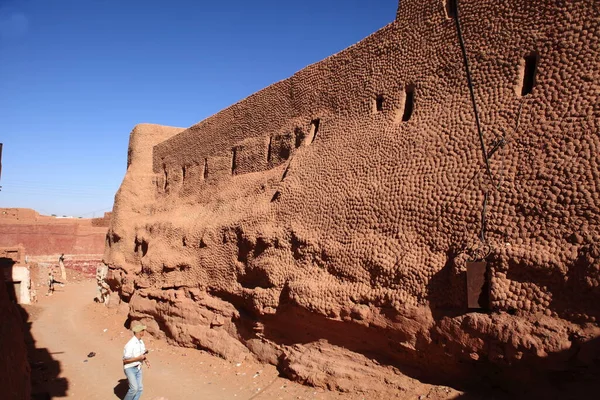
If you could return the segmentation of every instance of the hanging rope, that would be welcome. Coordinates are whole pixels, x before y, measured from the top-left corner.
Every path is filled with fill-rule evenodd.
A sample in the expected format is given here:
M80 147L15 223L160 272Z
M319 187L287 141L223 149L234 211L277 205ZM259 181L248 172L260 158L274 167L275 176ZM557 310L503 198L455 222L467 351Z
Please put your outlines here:
M459 0L456 0L456 13L455 22L456 20L457 33L461 49L465 66L467 80L471 98L474 111L477 129L480 141L481 148L488 176L494 185L494 178L492 174L483 134L481 126L477 104L475 96L473 84L471 76L469 63L461 27L459 7Z

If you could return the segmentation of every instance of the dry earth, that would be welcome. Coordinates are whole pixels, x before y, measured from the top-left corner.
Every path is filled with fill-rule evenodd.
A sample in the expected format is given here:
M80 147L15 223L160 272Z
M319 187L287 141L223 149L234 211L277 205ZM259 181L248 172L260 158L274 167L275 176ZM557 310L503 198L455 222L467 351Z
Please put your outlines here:
M33 393L48 392L54 398L67 397L77 399L116 399L123 395L126 385L120 362L121 350L131 334L124 326L127 315L125 309L109 309L93 302L95 291L95 282L72 275L72 280L64 287L59 287L53 296L46 297L42 293L37 304L25 307L31 326L31 333L36 349L31 353ZM273 366L247 361L239 365L215 357L201 351L172 346L148 336L144 340L150 349L152 367L144 371L144 399L151 399L333 399L357 399L374 398L359 394L334 392L300 385L279 377L277 371ZM461 393L446 387L427 385L406 377L405 391L385 396L407 399L452 399L461 397ZM97 353L94 357L87 357L90 352Z

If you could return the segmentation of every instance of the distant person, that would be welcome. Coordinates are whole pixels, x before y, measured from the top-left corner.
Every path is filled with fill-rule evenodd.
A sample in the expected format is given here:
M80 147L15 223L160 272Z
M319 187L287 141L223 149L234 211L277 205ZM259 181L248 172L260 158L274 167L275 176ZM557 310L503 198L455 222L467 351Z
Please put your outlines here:
M123 359L124 371L129 383L129 389L123 400L138 400L141 396L143 390L142 375L142 363L145 363L149 368L151 363L145 358L148 352L142 339L145 333L146 325L138 324L132 327L132 331L134 335L125 346L124 349Z
M103 303L106 306L108 306L110 297L110 289L108 285L105 281L101 281L100 284L100 295L99 302Z
M96 272L97 290L96 301L108 305L110 289L108 285L105 280L107 276L108 266L102 263L97 266Z
M35 284L30 278L29 282L29 286L28 287L30 295L30 301L33 305L33 303L37 303L37 292L35 288Z
M64 282L66 282L67 279L65 266L64 263L65 257L64 259L64 254L63 252L59 258L59 265L61 273L61 277Z
M53 294L54 290L54 282L55 284L54 276L52 270L50 270L48 274L48 291L46 295L49 296L50 296Z

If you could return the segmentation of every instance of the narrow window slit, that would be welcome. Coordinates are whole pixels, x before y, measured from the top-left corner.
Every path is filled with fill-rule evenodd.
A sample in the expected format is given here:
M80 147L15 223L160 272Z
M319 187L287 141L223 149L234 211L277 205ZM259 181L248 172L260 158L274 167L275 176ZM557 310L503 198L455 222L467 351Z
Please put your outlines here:
M383 95L378 95L375 100L375 112L382 112L383 110L384 99Z
M267 163L269 163L271 162L272 152L272 136L270 136L269 139L267 153Z
M142 240L141 243L141 245L142 257L146 256L146 255L148 251L148 242L146 240Z
M168 186L168 173L167 169L166 164L163 164L164 183L163 190L165 192L167 192Z
M232 156L231 171L231 175L235 175L236 165L237 148L233 148L232 151Z
M413 113L414 105L414 87L415 86L411 85L406 87L405 99L404 106L404 110L403 114L402 119L403 122L409 121Z
M186 177L186 167L184 164L182 167L182 184L185 181Z
M276 191L272 197L271 202L275 202L276 201L280 198L281 194L279 191Z
M295 140L295 148L299 148L303 143L305 140L305 134L301 128L296 127L294 130Z
M208 167L208 162L207 158L205 158L204 163L203 179L204 177L205 181L208 177L209 172Z
M449 18L453 19L457 17L457 0L446 0L445 3L446 16Z
M524 57L522 68L522 79L521 96L525 96L531 93L535 85L536 75L537 71L538 57L536 53L532 53Z
M320 119L315 119L311 121L311 122L309 134L306 140L307 145L308 144L313 143L318 133L320 125Z
M290 168L290 165L289 162L282 176L281 181L283 181L286 177L288 173Z

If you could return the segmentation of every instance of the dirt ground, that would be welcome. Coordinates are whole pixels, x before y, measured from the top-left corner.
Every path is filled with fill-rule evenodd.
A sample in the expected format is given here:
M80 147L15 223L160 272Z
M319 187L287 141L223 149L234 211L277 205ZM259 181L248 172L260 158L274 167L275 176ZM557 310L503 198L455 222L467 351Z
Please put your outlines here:
M128 388L120 361L123 347L132 335L123 325L126 318L126 309L109 309L93 301L95 294L95 281L73 275L64 287L58 286L54 295L48 297L38 288L38 303L24 307L29 319L33 393L43 400L43 393L49 393L51 398L102 399L121 399ZM374 397L358 394L332 392L301 385L280 377L273 366L250 362L236 364L220 359L202 351L175 347L147 335L144 340L150 351L151 368L144 371L144 398L157 400L198 399L362 399ZM405 399L448 399L460 397L461 393L447 387L437 387L425 385L413 388L413 392L398 393L397 397Z

